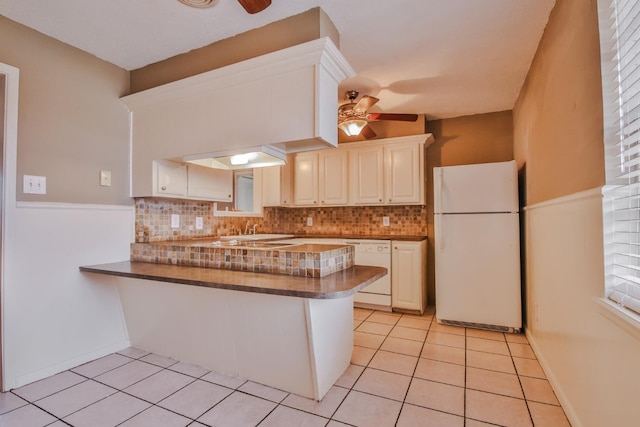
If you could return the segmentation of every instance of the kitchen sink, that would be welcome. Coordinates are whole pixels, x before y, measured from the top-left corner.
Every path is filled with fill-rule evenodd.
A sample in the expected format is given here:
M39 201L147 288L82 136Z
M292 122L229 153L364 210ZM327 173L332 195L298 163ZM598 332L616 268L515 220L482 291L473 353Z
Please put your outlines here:
M297 246L297 243L268 242L256 241L243 241L234 239L232 240L220 241L211 243L213 247L230 248L247 248L276 249L286 247Z
M282 239L294 237L293 235L287 234L249 234L245 235L238 235L224 236L220 236L220 240L229 241L237 240L238 241L255 241L275 239Z

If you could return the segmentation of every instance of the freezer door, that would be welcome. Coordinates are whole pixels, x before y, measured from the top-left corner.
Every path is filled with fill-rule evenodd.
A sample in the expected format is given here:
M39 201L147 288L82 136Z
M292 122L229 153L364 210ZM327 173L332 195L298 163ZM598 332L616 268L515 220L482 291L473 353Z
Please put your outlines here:
M435 215L435 258L436 314L438 319L521 329L521 297L520 274L519 227L518 214L454 214L454 215Z
M434 213L466 213L489 212L518 212L518 196L517 165L515 161L459 166L442 167L434 168Z

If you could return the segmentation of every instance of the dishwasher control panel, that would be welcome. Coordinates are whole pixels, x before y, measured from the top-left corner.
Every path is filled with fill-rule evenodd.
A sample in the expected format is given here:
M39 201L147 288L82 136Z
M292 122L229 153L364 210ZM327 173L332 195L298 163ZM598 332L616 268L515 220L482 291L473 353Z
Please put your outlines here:
M344 241L344 244L354 245L356 253L390 253L391 249L391 242L387 240L350 240L348 239Z

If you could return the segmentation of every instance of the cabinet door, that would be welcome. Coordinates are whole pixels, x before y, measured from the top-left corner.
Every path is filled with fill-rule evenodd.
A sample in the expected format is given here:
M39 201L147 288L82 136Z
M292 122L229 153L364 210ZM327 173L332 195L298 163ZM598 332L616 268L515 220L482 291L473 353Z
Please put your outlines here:
M318 154L315 152L304 153L296 154L294 158L294 189L293 193L294 205L303 205L318 206Z
M185 197L187 193L187 166L178 163L166 161L158 161L153 163L156 169L156 176L155 195L166 196L176 196Z
M261 167L262 177L262 196L263 206L266 207L280 206L281 200L281 166Z
M392 307L395 308L418 311L423 314L426 303L426 241L418 242L408 242L392 241L392 266L391 270L392 298Z
M287 155L286 164L280 167L280 206L292 206L293 204L293 155Z
M334 205L346 205L348 202L348 191L347 154L345 150L331 149L327 149L318 153L319 173L319 197L321 206Z
M188 197L198 198L216 201L233 202L233 172L229 170L216 169L204 167L196 165L188 165Z
M292 197L292 167L291 163L294 159L289 154L286 165L280 166L276 166L261 168L263 173L263 206L267 207L284 206L292 206L293 202Z
M350 196L352 204L361 205L374 205L384 203L384 191L383 170L384 166L383 157L383 150L381 146L375 146L373 147L366 147L349 150L350 188Z
M423 152L422 145L415 143L408 143L404 144L395 144L384 146L385 168L385 191L386 203L395 204L404 204L408 203L417 204L424 204L425 197L424 185Z

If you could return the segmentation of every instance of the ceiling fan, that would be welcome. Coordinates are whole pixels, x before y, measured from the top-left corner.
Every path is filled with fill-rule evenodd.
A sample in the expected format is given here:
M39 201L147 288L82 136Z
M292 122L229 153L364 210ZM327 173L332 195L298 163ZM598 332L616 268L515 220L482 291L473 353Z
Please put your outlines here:
M338 107L338 127L348 136L356 136L361 134L367 139L375 138L376 134L368 124L371 121L381 121L385 120L396 121L415 121L419 118L417 114L381 113L367 113L367 110L379 101L379 99L371 96L365 95L356 103L355 101L359 94L357 90L350 90L345 93L349 102Z
M260 12L266 8L271 5L271 0L237 0L240 5L250 14L254 14ZM178 0L182 3L192 7L199 8L205 8L210 7L216 4L217 0Z

